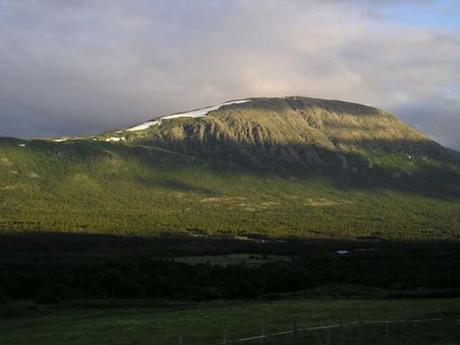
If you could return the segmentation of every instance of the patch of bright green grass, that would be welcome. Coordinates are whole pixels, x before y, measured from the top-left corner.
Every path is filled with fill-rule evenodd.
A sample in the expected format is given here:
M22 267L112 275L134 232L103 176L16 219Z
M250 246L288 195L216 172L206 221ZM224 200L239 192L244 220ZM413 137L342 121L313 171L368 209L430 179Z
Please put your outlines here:
M226 266L233 265L240 265L257 266L265 264L274 261L287 261L292 259L288 256L282 255L265 255L248 254L242 253L240 254L216 255L193 256L181 257L175 257L173 261L180 262L191 264L206 264Z

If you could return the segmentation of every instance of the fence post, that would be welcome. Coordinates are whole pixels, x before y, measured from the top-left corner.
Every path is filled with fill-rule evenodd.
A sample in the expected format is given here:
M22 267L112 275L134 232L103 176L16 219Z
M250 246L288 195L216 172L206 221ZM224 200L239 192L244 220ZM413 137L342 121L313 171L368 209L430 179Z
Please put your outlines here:
M297 344L297 321L295 318L293 322L292 340L292 344L295 345Z
M388 345L389 343L389 321L386 321L385 324L385 328L386 344Z
M264 336L264 322L262 322L261 327L261 339L260 344L263 345L264 345L265 341Z
M445 341L444 337L446 321L446 316L445 312L443 312L442 323L440 327L440 344L444 344L445 342L443 341Z
M228 332L226 328L224 331L224 345L227 345L228 343Z
M402 344L405 345L407 345L408 333L408 321L407 318L404 322L403 320L403 340Z
M330 328L327 328L326 341L326 345L330 345Z
M342 317L340 321L341 327L340 326L341 332L341 338L340 340L342 344L345 344L346 342L346 335L345 326L343 318Z
M183 345L183 337L181 334L179 337L179 345Z

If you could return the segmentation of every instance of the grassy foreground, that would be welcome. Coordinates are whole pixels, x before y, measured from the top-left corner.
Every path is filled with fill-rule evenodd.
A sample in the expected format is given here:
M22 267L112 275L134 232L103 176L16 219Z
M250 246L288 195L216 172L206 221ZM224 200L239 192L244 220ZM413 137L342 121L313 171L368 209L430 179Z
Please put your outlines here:
M217 344L222 342L226 330L229 340L259 335L263 323L265 333L273 333L292 329L295 319L298 328L362 320L390 320L410 318L442 317L447 314L451 323L446 325L445 329L436 328L426 337L442 337L444 341L451 343L460 340L460 328L456 320L460 315L460 299L435 299L429 300L295 300L288 301L223 304L216 303L180 308L155 308L102 310L98 309L78 310L58 310L6 318L0 321L0 344L170 344L180 344L180 335L184 344ZM394 326L390 331L390 339L400 340L399 326ZM417 326L420 334L429 330L423 325ZM246 344L259 344L259 341ZM442 335L437 334L442 331Z

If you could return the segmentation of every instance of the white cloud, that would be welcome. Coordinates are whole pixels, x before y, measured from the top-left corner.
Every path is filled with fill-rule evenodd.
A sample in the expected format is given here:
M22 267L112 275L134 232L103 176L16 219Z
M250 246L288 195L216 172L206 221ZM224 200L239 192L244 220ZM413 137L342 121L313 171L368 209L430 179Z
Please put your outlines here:
M460 123L460 112L448 101L458 93L460 76L460 32L450 28L412 26L386 20L395 1L373 2L372 6L359 1L294 1L269 0L264 2L249 0L192 2L181 0L163 2L110 0L93 2L47 0L22 2L2 0L0 10L0 135L30 136L79 134L100 131L141 122L153 116L201 107L230 99L291 94L356 101L396 111L405 120L435 135L448 145L460 148L460 141L450 128L452 123ZM423 8L429 10L437 6L435 1L425 1ZM431 103L430 113L420 115L420 108Z

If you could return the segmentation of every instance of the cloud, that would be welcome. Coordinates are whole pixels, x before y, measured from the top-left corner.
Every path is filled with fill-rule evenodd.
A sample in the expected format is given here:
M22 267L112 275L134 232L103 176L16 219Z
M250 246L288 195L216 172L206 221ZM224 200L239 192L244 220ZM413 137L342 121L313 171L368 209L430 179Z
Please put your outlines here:
M435 100L430 100L414 102L408 102L400 105L395 109L402 119L411 124L420 131L428 135L441 144L446 146L459 149L458 133L460 133L460 97L457 96L455 99L451 98Z
M454 123L460 123L458 103L452 103L460 84L460 30L452 26L444 27L430 23L425 28L420 22L407 24L404 20L412 18L407 8L430 12L419 13L417 18L444 13L446 4L435 1L424 1L422 5L413 1L377 1L372 3L360 1L294 1L268 0L263 2L252 0L219 1L211 0L192 2L183 0L167 1L65 1L47 0L26 2L3 0L0 5L0 135L29 136L71 135L93 133L136 123L155 116L249 96L274 96L291 94L348 100L379 106L395 112L404 120L437 137L441 142L460 149L460 140L452 130Z

